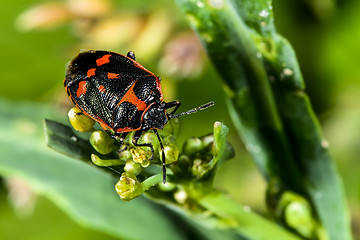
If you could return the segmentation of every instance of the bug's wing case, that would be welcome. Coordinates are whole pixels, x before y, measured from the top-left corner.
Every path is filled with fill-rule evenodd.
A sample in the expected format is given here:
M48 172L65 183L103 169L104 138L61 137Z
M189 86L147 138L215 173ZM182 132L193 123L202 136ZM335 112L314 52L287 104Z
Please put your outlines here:
M124 56L116 53L105 51L89 51L81 53L75 58L71 62L68 66L66 77L64 84L72 101L89 116L115 130L114 128L123 128L136 129L140 127L141 116L142 112L138 111L134 106L123 104L119 105L121 100L131 86L136 82L134 89L135 93L141 100L145 101L149 99L162 99L159 79L135 61ZM86 91L82 94L78 95L79 83L86 80ZM88 71L94 68L94 74L89 75ZM103 62L99 63L98 60L104 58L102 57L107 56Z
M112 124L112 115L107 106L103 100L98 90L91 81L86 81L86 92L78 97L77 92L78 87L79 89L79 82L75 82L75 83L66 89L71 99L78 108L87 115L97 121L110 127Z

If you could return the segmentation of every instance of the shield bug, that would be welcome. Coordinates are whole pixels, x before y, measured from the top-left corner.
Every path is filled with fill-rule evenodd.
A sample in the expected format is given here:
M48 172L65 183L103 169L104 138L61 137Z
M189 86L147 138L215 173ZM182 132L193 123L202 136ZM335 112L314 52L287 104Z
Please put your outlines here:
M126 56L112 52L91 50L81 53L77 56L68 64L64 86L72 102L80 109L82 113L87 115L99 123L104 130L113 138L118 140L123 145L125 138L129 132L135 131L132 141L134 146L144 146L149 147L152 153L150 160L152 160L154 155L154 149L152 143L137 143L143 131L151 130L155 133L158 139L162 153L163 173L163 181L166 182L166 172L164 148L160 137L157 130L162 129L169 119L193 113L199 110L212 106L215 102L210 102L201 106L179 114L173 115L180 106L180 102L176 101L164 102L160 83L161 79L138 63L135 59L135 54L130 51ZM173 107L169 114L165 111Z

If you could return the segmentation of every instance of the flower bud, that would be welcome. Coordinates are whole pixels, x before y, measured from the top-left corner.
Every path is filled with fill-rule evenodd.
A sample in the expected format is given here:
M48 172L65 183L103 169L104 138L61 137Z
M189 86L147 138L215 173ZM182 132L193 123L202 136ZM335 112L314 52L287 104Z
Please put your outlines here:
M192 166L192 162L187 155L180 155L180 158L179 156L178 161L171 164L169 166L175 175L180 178L190 178L192 174L191 171Z
M192 171L192 175L196 177L202 177L207 171L206 167L206 163L200 159L195 159L193 162Z
M183 154L190 156L202 150L202 143L200 139L198 138L193 137L186 140L183 146Z
M306 238L312 239L315 237L317 224L315 219L313 217L311 208L308 202L301 196L291 192L286 192L282 195L280 205L285 206L283 210L284 219L287 225L297 231L301 235Z
M170 182L165 182L167 183L160 183L157 185L160 190L165 192L169 192L175 189L176 187L176 185Z
M97 130L93 132L90 137L90 142L94 149L100 153L105 155L111 153L114 147L114 142L115 142L107 133L102 130Z
M151 131L146 131L148 132L143 133L139 141L141 143L152 143L154 148L157 148L159 144L158 141L157 137L155 133Z
M178 203L183 204L185 203L188 197L188 195L186 191L184 190L180 190L174 193L174 198Z
M144 191L144 189L141 184L137 180L136 176L134 174L127 172L123 172L120 178L120 179L115 186L115 190L122 200L127 201L128 201L140 196Z
M163 144L165 145L174 144L176 145L176 137L173 135L169 135L165 137L161 140L163 140Z
M151 143L153 146L155 153L154 151L155 156L154 154L155 159L157 156L157 148L158 150L160 145L158 139L155 133L151 131L146 131L148 132L143 133L140 139L139 138L139 143ZM145 154L149 157L147 158L151 158L152 153L149 147L139 147L144 150Z
M120 150L122 151L118 151L118 153L119 159L125 162L129 160L132 160L132 155L130 150Z
M132 159L128 159L130 160L127 160L125 165L124 167L124 171L134 174L136 176L141 173L142 169L142 167L140 163L137 163L132 160Z
M161 132L161 136L166 137L164 136L171 135L177 135L177 134L179 127L179 122L178 118L172 118L164 127Z
M78 108L74 107L70 109L68 113L69 120L74 129L81 132L88 132L93 130L93 127L95 123L95 121L86 115L81 112Z
M210 134L201 138L203 148L208 149L209 149L209 152L214 153L214 135L212 134Z
M164 150L166 162L166 164L169 164L174 162L178 160L179 152L179 150L177 146L173 144L170 144L166 146L165 145Z
M129 151L131 151L132 157L134 162L139 163L140 163L142 167L146 167L149 166L150 163L149 158L146 153L142 148L133 148Z

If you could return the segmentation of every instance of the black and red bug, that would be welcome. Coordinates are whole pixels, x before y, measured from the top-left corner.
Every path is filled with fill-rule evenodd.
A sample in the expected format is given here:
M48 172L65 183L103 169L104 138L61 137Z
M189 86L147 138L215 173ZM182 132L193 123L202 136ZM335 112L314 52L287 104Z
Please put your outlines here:
M174 114L181 104L177 101L167 102L163 101L163 96L160 83L161 79L135 61L135 56L133 52L128 52L127 56L107 51L96 51L92 50L81 53L70 62L67 68L66 76L64 83L65 88L70 98L77 107L84 113L99 123L104 130L108 132L110 136L119 140L122 145L126 137L129 132L136 131L131 142L136 146L145 146L150 148L152 153L151 160L153 159L154 153L153 145L150 143L137 143L143 131L151 130L157 135L162 153L163 171L163 181L166 182L166 172L164 148L160 137L157 130L162 129L169 119L189 114L213 105L214 103L210 102L197 108L175 115ZM174 108L170 113L166 113L166 109Z

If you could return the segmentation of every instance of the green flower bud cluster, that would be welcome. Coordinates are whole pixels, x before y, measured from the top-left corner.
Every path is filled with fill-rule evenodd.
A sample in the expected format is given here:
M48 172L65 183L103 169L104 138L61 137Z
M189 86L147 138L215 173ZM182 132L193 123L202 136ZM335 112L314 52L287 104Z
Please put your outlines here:
M183 146L181 154L179 160L176 164L171 165L171 169L173 170L175 176L187 179L198 180L206 175L213 169L209 166L209 162L212 161L214 154L214 136L211 134L200 138L194 137L187 139Z
M179 120L175 118L170 120L163 129L158 131L163 143L166 164L172 171L168 170L168 182L162 185L162 173L160 168L158 173L154 175L154 170L148 167L155 164L162 165L162 150L159 143L158 138L154 132L150 131L144 132L138 141L139 144L146 143L150 143L153 145L154 153L152 153L150 148L145 146L138 147L133 145L132 140L134 132L131 132L121 145L104 131L93 129L94 121L86 115L82 114L78 108L72 108L69 113L69 118L71 123L75 129L84 132L92 132L89 140L91 145L95 151L91 156L92 162L98 166L105 167L120 174L120 178L115 187L115 189L122 200L130 200L139 196L152 186L159 185L153 192L159 191L168 194L172 199L180 204L187 204L198 195L202 195L211 189L214 173L214 168L221 157L227 159L232 157L233 149L228 146L224 137L220 142L220 137L227 133L227 127L218 121L214 125L214 131L216 139L213 134L198 138L194 137L188 139L183 145L181 155L177 145L175 136L178 131L179 125ZM150 161L152 154L154 154L154 159ZM223 149L224 155L219 149Z
M91 154L91 160L95 165L108 168L117 172L119 168L114 169L113 166L121 166L119 172L121 175L120 179L114 188L122 200L130 200L141 195L145 190L161 181L160 177L152 178L144 169L153 164L162 164L160 144L157 137L152 131L144 132L137 143L152 143L154 150L154 159L150 161L152 154L150 147L138 147L133 145L131 140L134 133L130 133L125 141L124 145L120 145L103 130L95 130L93 127L96 122L75 107L70 110L68 114L71 125L77 130L83 132L92 132L89 140L91 145L97 153ZM179 123L178 119L171 119L159 133L162 139L166 161L167 164L173 163L178 160L179 150L176 143L176 139L174 135L178 131ZM138 178L143 179L143 182L139 182ZM114 156L118 156L116 159Z
M281 185L278 180L271 180L268 187L267 192L266 199L269 211L273 217L284 223L288 227L297 232L298 234L307 239L327 239L326 234L323 228L318 222L313 213L310 205L306 199L300 195L289 191L285 191Z

